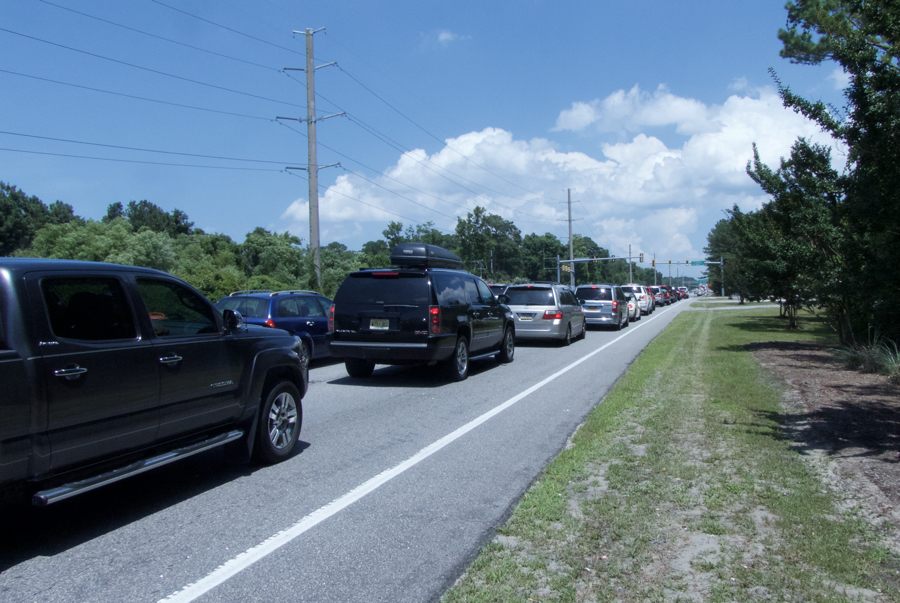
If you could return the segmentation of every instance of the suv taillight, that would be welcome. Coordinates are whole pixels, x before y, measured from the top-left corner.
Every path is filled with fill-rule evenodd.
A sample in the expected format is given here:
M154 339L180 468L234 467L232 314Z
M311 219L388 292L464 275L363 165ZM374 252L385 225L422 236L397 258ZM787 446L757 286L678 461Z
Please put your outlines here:
M429 306L429 312L430 334L439 334L442 326L442 315L440 306Z
M543 318L545 320L555 320L563 318L563 314L560 312L549 311L545 311Z
M334 310L335 308L333 304L332 304L329 311L328 322L328 327L327 325L328 332L334 332L335 328L334 319Z
M617 311L618 306L618 302L617 300L613 300L612 303L612 311L615 312Z

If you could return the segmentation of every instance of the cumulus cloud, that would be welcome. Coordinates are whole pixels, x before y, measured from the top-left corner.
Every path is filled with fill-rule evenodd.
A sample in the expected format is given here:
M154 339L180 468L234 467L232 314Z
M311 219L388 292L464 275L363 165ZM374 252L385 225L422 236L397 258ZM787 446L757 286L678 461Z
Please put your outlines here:
M461 35L446 29L440 29L425 34L421 34L422 44L423 48L433 48L440 47L445 48L455 43L465 40L471 39L471 36Z
M744 172L755 142L765 162L775 167L799 135L822 142L829 142L815 125L783 107L775 90L765 89L730 96L720 105L708 105L694 99L678 97L662 86L649 93L634 87L589 102L577 101L558 115L555 131L574 131L598 138L597 155L563 150L550 138L520 139L504 129L490 128L448 139L444 147L431 155L422 149L404 153L372 183L351 174L341 176L322 196L321 221L335 232L359 234L363 241L379 238L388 220L400 221L407 225L431 221L448 232L454 229L457 220L478 205L515 223L523 232L552 233L564 240L568 235L566 189L573 189L575 231L620 255L631 245L634 252L655 253L660 261L700 258L709 230L735 202L745 209L757 208L765 197ZM281 217L295 231L306 223L306 200L298 200ZM671 147L646 130L665 127L681 135L684 143ZM616 142L602 142L611 135Z
M845 90L850 84L850 74L845 71L842 67L836 67L828 77L833 83L835 90Z

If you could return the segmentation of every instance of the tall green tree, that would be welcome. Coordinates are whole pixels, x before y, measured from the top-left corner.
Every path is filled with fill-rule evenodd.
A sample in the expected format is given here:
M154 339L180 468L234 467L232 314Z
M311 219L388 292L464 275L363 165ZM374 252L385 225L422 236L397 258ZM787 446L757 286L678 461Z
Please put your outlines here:
M30 246L39 230L47 224L64 224L74 220L82 220L74 214L73 207L58 200L48 207L37 196L29 196L14 186L0 181L0 255L4 256L12 254L16 250L24 249Z

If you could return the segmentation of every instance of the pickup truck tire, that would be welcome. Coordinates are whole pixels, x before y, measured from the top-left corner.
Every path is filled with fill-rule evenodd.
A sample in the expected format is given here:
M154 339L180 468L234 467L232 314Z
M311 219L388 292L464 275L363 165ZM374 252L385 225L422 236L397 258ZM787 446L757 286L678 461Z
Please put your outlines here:
M258 431L254 448L254 455L258 461L268 464L273 464L286 459L291 455L297 442L302 423L302 415L301 396L295 385L289 381L278 381L265 394L258 424Z
M499 353L497 355L497 359L502 363L511 363L514 359L515 345L513 332L511 328L507 328L504 334Z
M355 378L367 378L371 376L374 370L374 363L360 359L347 359L345 362L345 367L349 376Z
M469 364L469 354L468 341L465 336L459 335L455 349L451 357L446 361L445 368L448 377L451 381L458 382L465 380L468 376Z

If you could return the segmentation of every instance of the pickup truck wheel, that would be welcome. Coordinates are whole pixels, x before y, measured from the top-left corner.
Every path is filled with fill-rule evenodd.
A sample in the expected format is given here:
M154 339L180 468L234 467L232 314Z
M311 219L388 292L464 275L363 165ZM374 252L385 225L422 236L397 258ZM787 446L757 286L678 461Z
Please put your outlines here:
M500 351L497 356L500 363L511 363L514 359L515 345L513 332L511 328L506 328L502 342Z
M374 370L374 363L359 359L347 359L345 362L345 367L349 376L356 378L366 378L371 376Z
M468 341L464 336L460 335L458 338L454 353L446 362L446 372L451 381L458 382L465 380L468 375L469 364Z
M272 464L282 461L291 455L297 442L302 422L301 396L295 385L288 381L282 381L275 384L266 394L261 408L254 454L257 459L263 463Z

